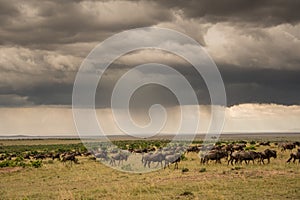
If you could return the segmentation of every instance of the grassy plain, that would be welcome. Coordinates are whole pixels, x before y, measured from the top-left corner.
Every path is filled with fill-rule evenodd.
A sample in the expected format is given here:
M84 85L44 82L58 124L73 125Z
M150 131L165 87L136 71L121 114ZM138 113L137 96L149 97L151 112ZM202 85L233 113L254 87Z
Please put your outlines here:
M262 165L256 164L228 166L224 161L220 164L211 163L207 165L200 165L198 156L194 153L189 153L186 160L179 163L179 170L174 170L172 165L169 169L163 169L149 173L142 173L138 174L121 172L113 169L95 161L91 160L86 157L79 157L79 164L65 164L55 160L54 162L47 160L43 161L43 166L39 168L28 167L22 168L0 168L0 199L300 199L300 165L297 163L285 164L289 156L289 152L280 152L277 159L272 159L270 164ZM39 143L57 144L61 144L59 139L57 142L43 140ZM14 141L13 145L25 145L24 142ZM271 149L279 150L272 143ZM73 140L67 140L65 141L77 143L79 141ZM265 149L267 147L258 147L258 151ZM187 168L188 172L182 172L182 168ZM7 141L0 141L5 146ZM32 145L31 141L27 141L28 144Z

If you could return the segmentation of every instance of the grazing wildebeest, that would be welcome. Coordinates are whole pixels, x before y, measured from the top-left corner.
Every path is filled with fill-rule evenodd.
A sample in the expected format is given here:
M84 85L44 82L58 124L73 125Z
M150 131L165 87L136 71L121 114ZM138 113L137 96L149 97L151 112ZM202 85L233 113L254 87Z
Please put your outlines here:
M290 154L290 157L287 161L288 164L293 158L293 162L294 164L296 160L299 159L299 164L300 162L300 149L298 149L297 152L294 152Z
M129 156L128 154L121 152L110 156L111 159L110 162L111 165L116 165L115 161L118 160L119 162L118 164L119 166L122 161L122 164L124 159L126 162Z
M167 165L169 168L169 165L175 163L174 169L178 169L178 164L181 160L181 156L178 152L177 154L169 155L165 156L165 164L164 168L166 168Z
M218 163L221 163L221 159L227 157L228 157L228 155L227 151L217 150L213 150L209 152L208 152L203 155L202 156L200 160L200 164L201 163L203 164L208 163L209 160L215 160L217 164Z
M143 164L144 162L144 166L145 168L147 164L150 169L150 166L151 162L157 162L157 164L156 168L159 164L160 162L162 168L163 166L163 162L162 164L163 160L164 162L165 156L163 153L159 152L160 153L151 153L143 155L142 160Z
M277 156L277 152L275 150L265 149L264 152L260 152L261 157L261 161L264 165L264 160L266 159L268 160L268 164L270 163L270 159L271 157L276 158Z

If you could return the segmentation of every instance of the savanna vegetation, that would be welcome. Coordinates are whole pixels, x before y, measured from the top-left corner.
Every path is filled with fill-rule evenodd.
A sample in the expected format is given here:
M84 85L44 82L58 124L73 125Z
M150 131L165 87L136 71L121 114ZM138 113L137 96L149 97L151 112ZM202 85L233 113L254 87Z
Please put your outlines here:
M92 144L94 151L89 150L78 140L6 140L0 141L0 199L264 199L300 199L300 165L297 159L294 164L292 159L288 164L287 161L293 152L296 156L299 143L294 142L258 141L252 140L221 141L216 144L218 150L209 150L204 153L202 141L195 141L180 158L176 170L174 160L169 160L170 167L160 168L159 162L150 162L150 169L154 169L158 163L158 169L148 173L138 173L122 172L111 167L123 169L129 171L135 167L128 164L136 157L143 168L144 166L140 159L148 160L146 155L152 155L148 151L152 150L156 156L161 148L165 153L169 140L142 140L136 141L130 140L114 141L115 145L127 152L128 160L124 159L120 165L114 156L122 155L120 151L113 154L105 153L115 150L106 145L96 148L97 144ZM229 163L232 153L228 152L228 156L221 157L219 153L228 146L242 150L232 150L232 152L259 152L252 157L238 157L237 162ZM276 157L270 157L270 164L265 160L264 165L261 161L266 149L276 152ZM170 157L164 156L163 163ZM115 165L109 161L115 160ZM144 167L148 169L148 164Z

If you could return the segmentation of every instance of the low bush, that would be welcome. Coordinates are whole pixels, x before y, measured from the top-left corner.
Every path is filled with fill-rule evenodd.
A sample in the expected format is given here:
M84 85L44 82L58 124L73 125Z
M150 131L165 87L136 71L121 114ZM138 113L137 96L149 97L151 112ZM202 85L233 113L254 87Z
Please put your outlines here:
M256 147L252 145L244 148L246 149L244 150L256 150Z
M203 173L201 172L206 172L206 168L202 168L198 171L200 172Z
M37 168L41 167L42 165L42 161L41 160L37 160L35 161L31 161L31 166Z
M182 171L184 173L189 171L189 169L187 168L183 168Z

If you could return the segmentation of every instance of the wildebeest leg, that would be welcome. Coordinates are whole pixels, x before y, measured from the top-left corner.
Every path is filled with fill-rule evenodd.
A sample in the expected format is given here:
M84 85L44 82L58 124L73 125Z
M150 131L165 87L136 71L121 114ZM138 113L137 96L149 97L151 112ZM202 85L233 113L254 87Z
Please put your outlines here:
M292 155L287 161L288 164L291 160L292 158Z
M234 159L231 160L231 165L233 165L233 163ZM237 163L237 159L235 159L235 165Z
M175 162L175 164L174 169L178 169L178 162ZM300 163L300 160L299 161Z
M231 161L232 166L233 164L232 165L233 160L231 156L228 161L228 165L227 163L228 166Z
M268 159L268 165L270 162L270 158L266 158Z

